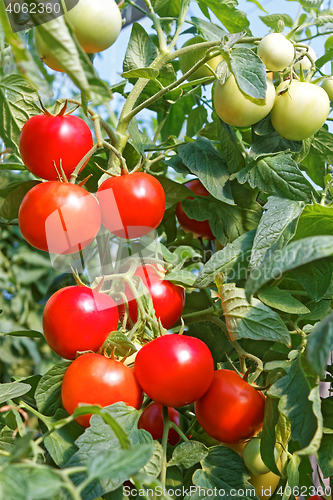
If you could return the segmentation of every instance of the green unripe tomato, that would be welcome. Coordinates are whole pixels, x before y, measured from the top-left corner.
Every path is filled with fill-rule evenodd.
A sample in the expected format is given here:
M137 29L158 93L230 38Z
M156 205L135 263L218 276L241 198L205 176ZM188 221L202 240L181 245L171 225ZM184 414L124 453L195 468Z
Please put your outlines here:
M333 100L333 78L327 78L322 82L321 86L326 92L328 96L331 101Z
M304 54L301 60L294 65L294 69L297 71L301 69L299 68L302 67L302 70L305 71L309 70L311 66L311 63L309 59L305 54L307 52L303 51L301 53L297 51L297 56L298 58L301 54ZM307 51L314 61L318 58L313 48L309 46Z
M281 71L290 66L294 58L294 48L291 42L285 38L285 36L279 33L271 33L263 38L258 44L257 53L260 56L266 67L270 71Z
M261 457L260 448L261 438L252 438L245 446L243 452L243 460L245 465L249 471L253 476L257 476L268 473L270 472L269 468L265 465ZM274 454L275 462L277 463L279 458L279 454L277 448L274 448Z
M255 104L245 97L239 89L234 76L232 74L223 86L219 81L216 83L213 98L215 109L220 118L227 124L239 127L247 127L256 123L262 119L269 113L273 106L275 98L275 89L272 82L268 77L267 80L266 103L262 105Z
M283 137L289 140L298 141L303 140L311 136L320 129L325 122L328 116L330 107L330 102L327 94L324 89L314 84L306 82L301 82L294 79L289 86L289 81L282 82L277 89L277 94L273 108L271 112L271 119L274 129ZM279 91L287 90L282 94L278 95Z
M179 66L182 73L184 74L188 71L200 60L205 56L207 50L199 50L194 52L183 55L179 57ZM208 67L204 65L188 78L189 81L207 77L212 77L213 73L209 69ZM186 47L206 41L202 36L195 36L183 44L182 48ZM218 65L223 59L221 55L220 55L213 58L207 63L215 72Z
M257 476L251 476L249 481L254 487L256 491L256 494L260 500L268 500L272 496L276 489L278 485L281 477L277 475L272 472L268 472L268 473Z
M94 53L103 51L110 47L116 40L122 28L122 18L118 6L114 0L80 0L78 4L68 12L64 9L66 13L66 18L70 21L74 28L76 38L86 53Z

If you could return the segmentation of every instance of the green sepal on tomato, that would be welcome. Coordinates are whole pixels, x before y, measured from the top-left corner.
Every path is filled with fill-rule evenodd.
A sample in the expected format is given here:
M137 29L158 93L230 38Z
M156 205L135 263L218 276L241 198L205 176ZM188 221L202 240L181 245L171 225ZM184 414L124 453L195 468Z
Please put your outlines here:
M117 307L113 299L108 295L94 290L84 286L71 286L60 289L50 297L45 306L43 314L43 328L46 341L53 351L65 359L74 359L76 355L77 351L97 351L104 343L109 333L117 329L119 316Z
M167 280L163 280L159 274L155 270L151 265L139 266L133 275L140 277L144 285L150 293L155 311L156 318L160 320L163 327L169 329L173 327L180 318L184 309L185 303L185 289ZM125 286L125 292L128 302L128 309L129 317L133 323L136 323L138 315L137 308L137 303L127 283ZM125 304L118 304L120 318L123 318L125 314Z
M206 344L197 338L176 334L167 334L154 339L140 349L135 359L134 369L139 383L148 397L164 406L171 407L180 407L192 403L201 397L208 389L213 379L214 371L214 363L212 355Z
M141 406L143 398L143 393L135 375L134 370L126 366L122 362L94 353L88 353L80 356L70 365L65 374L61 388L61 395L63 407L69 414L73 414L74 410L80 405L97 405L105 407L117 402L123 402L127 405L139 409ZM89 427L89 422L91 414L77 417L76 421L83 427Z

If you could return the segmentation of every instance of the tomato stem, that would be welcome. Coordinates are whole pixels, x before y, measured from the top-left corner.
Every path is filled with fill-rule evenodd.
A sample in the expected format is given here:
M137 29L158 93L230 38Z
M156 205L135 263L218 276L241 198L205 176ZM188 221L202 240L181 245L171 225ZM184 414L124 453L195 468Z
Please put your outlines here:
M168 407L163 406L162 410L164 426L163 431L162 441L163 455L163 462L161 471L160 476L160 480L163 486L165 486L166 482L167 460L166 451L167 453L167 443L169 431L171 424L168 412Z
M90 159L90 158L99 148L97 144L95 144L90 150L82 159L76 167L72 174L71 175L69 182L69 183L74 184L82 167L86 162L86 161Z
M175 423L171 421L170 424L170 428L174 429L179 435L184 442L190 441L189 440L188 438Z

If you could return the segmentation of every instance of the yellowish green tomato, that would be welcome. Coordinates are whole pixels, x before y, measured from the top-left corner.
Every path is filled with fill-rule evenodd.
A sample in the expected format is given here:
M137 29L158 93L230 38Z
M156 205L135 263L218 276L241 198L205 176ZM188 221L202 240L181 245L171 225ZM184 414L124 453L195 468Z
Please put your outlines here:
M305 50L301 52L297 52L297 59L302 54L304 54L301 60L294 65L294 68L297 72L302 66L302 70L305 71L310 69L311 65L310 59L305 55L306 51L314 61L317 59L317 55L312 47L308 46L308 50L307 51Z
M249 481L254 487L256 491L256 495L258 496L260 500L268 500L272 496L276 489L278 485L281 477L271 472L257 476L251 476Z
M44 41L40 33L38 25L34 31L34 36L36 49L39 56L46 65L52 69L59 72L63 71L61 66L52 55L52 51L48 45ZM53 21L50 21L47 25L52 25Z
M213 100L216 111L220 118L227 124L239 127L247 127L256 123L265 117L269 113L273 106L275 98L275 89L271 80L267 78L266 104L262 105L255 104L245 97L239 89L234 76L232 74L223 86L219 81L216 83Z
M121 30L122 24L121 14L119 8L114 0L80 0L77 5L68 12L64 9L66 13L66 17L72 24L74 28L76 38L86 53L94 53L103 51L110 47L116 40Z
M184 74L188 71L200 60L205 56L207 50L197 50L197 51L186 54L179 57L179 66L182 73ZM212 77L213 73L208 67L204 65L188 78L189 81L207 77ZM196 44L200 43L205 42L204 38L200 36L196 36L184 43L183 47L187 47ZM220 55L213 58L207 62L208 66L212 68L215 72L218 65L223 59L221 55Z
M321 85L321 86L326 92L328 96L331 101L333 100L333 78L328 78L324 80L323 81Z
M261 438L252 438L245 446L243 452L243 460L245 465L249 471L253 476L258 476L270 472L269 468L265 465L261 457L260 448ZM277 463L279 456L278 450L275 447L274 452L275 463Z
M274 129L283 137L290 140L297 141L303 140L311 136L320 129L325 122L328 116L330 107L330 102L327 94L324 89L314 84L306 82L301 82L294 79L290 85L290 81L282 82L277 88L277 94L273 108L271 112L271 119ZM285 92L278 94L285 89Z
M266 67L270 71L281 71L292 64L294 57L294 46L290 41L285 38L285 36L279 33L271 33L263 38L258 44L257 53L260 56Z

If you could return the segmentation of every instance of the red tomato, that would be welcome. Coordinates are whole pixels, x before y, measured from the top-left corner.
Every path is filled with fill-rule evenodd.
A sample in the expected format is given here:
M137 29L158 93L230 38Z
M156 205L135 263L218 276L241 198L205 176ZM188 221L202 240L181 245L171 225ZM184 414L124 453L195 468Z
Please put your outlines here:
M153 402L145 409L139 419L138 424L138 429L143 429L147 431L152 435L153 439L162 439L163 435L163 431L164 425L163 418L162 405L158 403ZM180 438L179 434L173 429L170 429L168 435L168 441L173 447L179 442ZM168 408L168 412L170 420L176 424L179 428L179 412L172 408Z
M176 334L169 334L154 339L140 349L135 359L134 369L139 383L147 395L153 400L165 406L172 407L180 407L192 403L201 397L208 389L212 381L214 372L214 362L209 348L199 339L188 336Z
M202 221L198 221L194 219L189 218L185 213L182 207L182 203L178 201L176 209L176 215L181 226L186 232L192 232L195 237L201 237L210 240L214 240L215 238L210 228L208 220ZM197 178L185 184L185 185L196 194L200 196L207 196L210 194L207 190ZM192 196L187 199L194 199Z
M101 222L100 206L94 196L81 187L76 185L57 181L51 181L39 184L31 189L24 198L19 209L18 221L23 237L33 246L44 251L57 254L71 254L77 252L90 244L98 233Z
M207 392L195 403L195 413L198 421L205 431L212 437L219 441L226 443L237 443L242 440L253 436L261 429L263 422L265 401L264 396L239 376L236 372L225 369L215 371L213 381Z
M106 294L97 292L85 286L70 286L59 290L50 297L45 306L43 317L43 326L45 338L50 347L60 356L66 359L74 359L77 351L85 351L89 350L96 351L100 348L106 339L109 333L116 330L118 325L118 310L114 301L111 297Z
M180 318L184 309L185 303L185 290L181 287L176 285L169 281L161 279L151 266L139 266L134 275L141 277L143 283L148 289L151 295L156 317L161 320L162 325L167 329L171 329ZM137 304L129 287L126 284L125 291L128 300L129 316L134 324L137 320ZM123 304L119 304L119 308L120 316L123 317L125 312L125 308Z
M165 194L161 184L154 176L141 172L137 172L132 174L109 178L98 188L97 197L101 207L103 225L112 233L120 237L130 239L141 237L156 229L163 219L166 203Z
M77 407L81 404L99 405L103 407L122 401L127 405L139 409L142 403L143 397L142 389L139 385L133 370L120 362L95 353L88 353L80 356L70 365L65 374L61 389L61 394L63 406L68 413L72 414ZM78 423L84 427L88 427L91 415L84 415L76 419Z
M49 116L42 114L30 118L25 124L21 132L19 146L22 159L27 169L35 175L43 179L50 180L58 180L56 168L60 174L60 165L61 165L68 179L77 165L93 146L93 141L92 134L87 124L81 118L69 115L65 116Z

